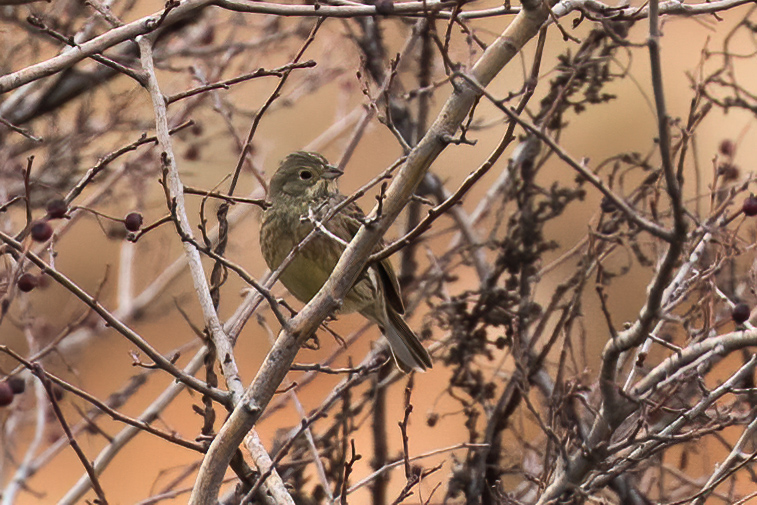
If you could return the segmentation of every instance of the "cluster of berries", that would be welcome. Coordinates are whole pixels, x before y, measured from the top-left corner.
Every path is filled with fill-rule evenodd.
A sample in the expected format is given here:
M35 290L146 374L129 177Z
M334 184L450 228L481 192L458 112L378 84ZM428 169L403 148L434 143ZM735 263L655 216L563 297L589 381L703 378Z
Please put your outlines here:
M47 212L45 217L35 221L31 224L30 231L30 235L33 240L37 242L46 242L53 236L53 229L50 223L51 220L67 218L68 209L68 205L64 199L54 199L48 203L46 208ZM18 289L23 292L29 292L44 284L45 280L43 276L25 272L17 280ZM141 229L143 222L143 216L138 212L130 212L122 221L125 228L130 232L136 232Z

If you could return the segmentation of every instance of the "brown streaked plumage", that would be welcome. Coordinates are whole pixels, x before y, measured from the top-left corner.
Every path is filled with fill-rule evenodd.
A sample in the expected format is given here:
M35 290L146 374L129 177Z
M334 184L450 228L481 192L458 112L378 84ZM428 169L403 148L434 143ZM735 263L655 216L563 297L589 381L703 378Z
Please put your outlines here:
M337 189L336 180L342 173L317 153L296 152L285 157L271 180L269 195L272 205L264 211L260 235L261 248L268 267L275 270L296 246L314 229L314 225L308 218L310 212L319 222L328 212L346 199ZM341 313L358 312L379 326L389 342L392 353L399 368L406 373L413 369L424 370L432 366L430 356L403 318L404 308L396 275L390 261L386 259L379 263L367 267L347 294L340 309ZM280 279L290 292L301 301L307 302L318 292L331 274L346 246L325 233L319 233L299 251L282 273ZM352 240L361 225L364 214L355 203L348 203L344 209L323 224L326 230L346 243Z

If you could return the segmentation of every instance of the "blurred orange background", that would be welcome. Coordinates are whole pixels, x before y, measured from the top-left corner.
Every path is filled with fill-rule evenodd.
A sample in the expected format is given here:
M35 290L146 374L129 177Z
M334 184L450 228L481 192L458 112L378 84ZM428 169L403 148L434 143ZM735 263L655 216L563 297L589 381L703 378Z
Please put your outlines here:
M345 69L288 107L279 107L265 115L255 141L254 161L270 175L284 155L312 144L323 131L366 102L353 70L358 67L359 54L346 40L341 20L329 19L305 56L328 68ZM608 90L618 98L572 117L559 142L576 158L589 158L590 166L621 151L650 152L656 132L646 47L620 52L619 67L630 65L631 78L616 81ZM92 294L107 277L101 300L107 308L116 309L119 260L133 246L133 293L138 293L163 269L182 255L181 245L170 227L152 232L134 246L108 237L96 220L88 216L81 219L57 244L56 267ZM664 20L662 50L666 91L670 116L686 118L693 92L689 75L696 71L704 46L718 51L726 34L745 14L746 6L721 15L723 19L670 17ZM199 461L199 455L142 433L114 461L100 479L112 503L138 503L179 473L183 465ZM105 331L69 355L53 357L45 366L102 399L137 373L128 352L134 348L113 331ZM235 168L239 151L220 118L208 107L191 117L202 126L201 134L183 134L173 137L183 179L188 186L214 188ZM438 364L430 373L416 375L410 429L411 453L415 455L468 440L466 430L455 416L442 416L434 430L425 425L429 413L447 413L458 406L441 395L449 374ZM197 325L202 324L189 276L184 271L132 327L164 353L196 339L174 305L180 305ZM736 162L747 172L757 155L757 137L753 116L735 109L726 115L714 111L697 132L696 152L707 184L712 173L711 162L723 138L737 142ZM396 160L402 152L390 132L374 119L346 168L340 187L345 194L355 190ZM57 285L29 294L11 310L16 318L26 311L39 319L39 335L55 335L83 306ZM450 146L431 168L452 190L486 158L501 137L504 126L473 132L477 146ZM33 493L21 492L17 504L55 503L84 472L73 452L68 447L28 483ZM589 190L588 198L546 228L548 237L559 242L561 248L546 255L545 263L557 258L587 234L587 224L597 219L600 195ZM232 231L227 256L259 279L267 270L258 250L258 210L251 209ZM162 190L156 181L136 194L124 183L99 210L119 217L138 207L149 224L166 213ZM620 278L609 292L609 307L617 324L635 319L644 298L648 271ZM269 333L253 316L240 337L236 352L244 383L250 382L270 346ZM595 296L587 296L583 307L589 338L587 375L595 378L600 351L609 335ZM203 420L189 408L201 399L184 393L163 413L158 423L191 438L200 428ZM272 78L251 81L220 92L242 109L256 110L277 83ZM535 53L533 41L488 89L497 97L519 87ZM564 40L554 27L550 29L542 64L542 77L532 104L537 104L561 52L578 47ZM136 417L172 380L158 371L122 410ZM402 420L404 381L400 381L389 394L390 455L401 454L401 438L396 423ZM290 403L257 427L267 448L279 430L299 424L300 417ZM339 379L325 376L297 394L307 412L319 405ZM281 66L289 61L295 48L284 45L274 52L248 54L248 68ZM232 314L246 285L232 274L223 290L220 313L223 320ZM380 333L373 327L338 359L337 366L360 361ZM332 354L338 345L326 332L319 333L321 350L300 350L298 362L317 362ZM463 207L471 211L506 164L504 157L464 200ZM491 18L470 22L488 43L505 27L508 18ZM317 147L328 159L338 161L352 130L348 127L336 138ZM576 174L554 157L539 177L570 183ZM24 334L7 322L0 327L0 342L26 352ZM549 298L551 288L571 270L569 262L538 284L538 301ZM187 88L186 76L159 73L164 94L174 93ZM364 324L360 316L349 315L329 325L343 336ZM77 439L91 459L106 443L101 436L82 436ZM409 28L387 20L385 36L395 38L399 50ZM420 486L424 497L454 469L447 465ZM356 433L357 452L369 455L373 447L368 428ZM245 171L238 194L262 194L254 177ZM702 453L703 470L727 454L720 446ZM495 108L482 102L477 117L485 122L502 120ZM112 146L93 146L82 167L91 166L98 155L124 143L123 138ZM285 95L308 85L307 74L304 70L287 84ZM135 89L134 114L151 107L147 93ZM741 82L757 82L757 65L739 67ZM405 483L401 468L394 472L388 496L395 496ZM645 42L647 24L639 21L631 31L630 41ZM352 478L355 482L370 473L370 457L363 457ZM13 407L32 409L34 398L31 386ZM23 447L34 433L32 417L16 442ZM450 90L445 85L434 94L433 107L437 112ZM276 334L278 323L264 305L258 312ZM250 121L239 113L232 124L243 137ZM98 425L111 436L123 427L119 422L101 421ZM454 283L456 290L478 285L473 274ZM123 76L110 84L112 90L134 88ZM429 241L431 249L443 251L449 236ZM50 422L46 439L51 440L61 434L56 422ZM200 198L189 197L191 215L196 221ZM574 34L584 37L592 23L586 19ZM443 456L421 461L427 469L447 458ZM350 497L351 504L367 501L364 490ZM366 211L375 201L373 192L360 201ZM141 15L158 8L156 3L142 2ZM41 11L54 8L54 4L36 4L24 8ZM97 107L109 107L104 94L97 94ZM423 313L410 319L414 329L422 325ZM696 198L696 188L687 182L686 197ZM4 372L15 365L4 356L0 361ZM274 292L300 306L278 285ZM63 411L72 419L79 417L69 403ZM450 221L440 220L431 231L443 229ZM465 45L459 44L456 55L464 60ZM185 156L189 149L198 149L198 159ZM280 29L299 22L283 18ZM186 351L178 363L184 365L192 352ZM185 503L185 495L164 503ZM525 430L540 438L537 426ZM520 420L526 425L532 421L523 413ZM567 28L575 14L562 21ZM498 4L484 1L475 8Z

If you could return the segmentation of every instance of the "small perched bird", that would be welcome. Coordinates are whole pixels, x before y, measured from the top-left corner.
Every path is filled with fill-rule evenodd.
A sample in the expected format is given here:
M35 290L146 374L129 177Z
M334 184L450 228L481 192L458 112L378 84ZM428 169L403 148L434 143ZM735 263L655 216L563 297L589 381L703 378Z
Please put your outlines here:
M270 182L269 197L272 205L264 211L260 233L260 244L265 261L272 270L276 270L294 248L314 229L317 223L323 227L294 257L281 274L280 280L291 293L302 302L307 302L317 294L332 272L345 248L360 228L365 215L353 201L326 222L322 219L346 198L337 189L336 180L343 172L331 165L320 154L309 152L295 152L284 158ZM387 258L379 263L367 266L345 297L340 309L341 313L358 312L379 326L388 340L397 365L405 374L414 369L425 370L432 367L430 356L402 317L404 310L399 284L393 268Z

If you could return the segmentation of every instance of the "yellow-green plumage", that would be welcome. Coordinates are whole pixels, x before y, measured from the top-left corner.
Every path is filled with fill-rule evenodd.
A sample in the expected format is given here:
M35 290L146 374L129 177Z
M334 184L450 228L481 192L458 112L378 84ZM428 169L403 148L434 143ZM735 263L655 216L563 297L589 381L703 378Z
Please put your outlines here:
M275 270L289 254L314 228L313 222L307 218L310 214L333 235L348 243L357 233L364 215L356 204L350 203L328 221L322 221L326 213L345 200L336 187L336 178L341 174L317 153L297 152L285 157L271 181L269 195L272 205L263 214L260 242L263 255L270 269ZM379 325L387 338L398 366L405 372L415 369L424 370L431 367L431 361L427 352L401 316L404 311L395 272L387 258L379 264L367 267L344 299L340 313L358 312ZM326 233L318 232L295 256L281 274L280 280L295 297L304 302L308 301L319 291L330 275L344 250L344 245Z

